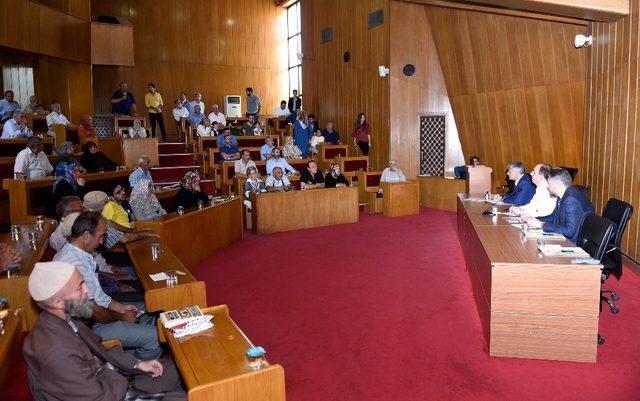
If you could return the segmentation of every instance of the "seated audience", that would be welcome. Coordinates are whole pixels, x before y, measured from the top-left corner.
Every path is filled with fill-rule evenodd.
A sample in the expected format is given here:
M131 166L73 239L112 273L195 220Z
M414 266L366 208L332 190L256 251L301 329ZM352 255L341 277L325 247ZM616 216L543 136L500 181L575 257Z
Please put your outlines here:
M178 99L174 100L175 108L173 108L172 113L178 127L180 127L181 118L188 118L190 113L188 109L184 107L182 102Z
M269 136L265 138L265 145L263 145L260 149L261 160L268 160L271 158L274 147L274 142L273 137Z
M289 180L284 174L282 168L278 166L279 167L274 167L272 174L268 176L266 181L265 186L267 192L281 192L290 191L293 189Z
M335 145L343 143L342 142L339 134L334 128L334 123L330 121L327 125L326 129L322 130L322 135L327 143Z
M301 153L302 155L300 148L296 145L292 136L285 136L285 144L282 149L282 154L285 159L289 160L294 159L298 159L302 158Z
M205 204L210 201L206 192L200 187L200 177L197 171L190 171L186 173L181 182L180 187L174 198L174 203L176 207L181 206L185 209L195 207L201 202Z
M407 180L404 174L400 168L399 168L396 160L390 160L388 167L383 170L380 180L380 182L388 182L393 183L400 182L404 182Z
M195 113L196 109L196 106L199 107L200 112L204 115L206 111L206 106L204 102L202 102L202 94L200 93L195 93L194 98L194 100L190 102L190 108L189 110L191 114Z
M2 139L25 138L31 137L33 133L27 124L27 120L25 114L18 110L12 113L12 118L11 118L4 122L2 134L0 138Z
M330 170L325 176L324 185L325 188L329 188L344 187L351 185L350 184L346 177L341 173L340 169L340 165L336 163L331 165Z
M313 136L311 138L309 150L312 153L317 155L318 154L317 149L318 144L323 143L326 139L322 136L322 132L318 129Z
M128 137L131 138L138 139L147 138L147 133L146 129L142 125L142 120L138 119L135 119L132 126L128 128L127 133L128 131Z
M14 92L11 90L6 90L4 93L4 98L0 100L0 123L5 123L13 117L14 117L13 113L20 110L20 106L18 102L14 100Z
M217 136L216 141L218 147L224 146L226 137L230 137L231 139L232 146L238 147L238 142L236 136L231 134L231 130L229 127L225 127L223 133L218 135L217 132L219 131L214 130Z
M193 113L190 113L188 117L188 121L190 125L196 127L201 122L203 118L205 118L204 114L202 112L201 106L197 105L195 105L193 109Z
M464 179L468 178L466 176L467 173L465 167L467 166L458 166L454 167L454 174L456 178ZM472 156L470 159L469 163L469 167L475 167L479 165L480 165L480 160L478 156Z
M29 389L34 400L124 400L132 391L141 395L168 392L165 401L186 400L175 365L170 359L142 361L118 347L106 349L101 343L101 339L93 333L84 322L93 316L95 293L84 277L73 264L61 262L36 263L29 278L29 293L42 311L36 323L25 340L23 354L29 370ZM111 315L122 316L134 321L135 306L113 304L107 312ZM120 306L123 312L113 311Z
M276 107L274 113L275 116L279 118L286 118L292 112L288 109L287 105L287 101L283 100L280 102L280 106Z
M533 197L536 191L535 187L531 181L531 177L527 174L525 174L525 167L523 163L516 161L508 165L508 170L507 174L510 180L512 180L515 184L512 190L507 193L504 198L499 195L494 196L494 201L499 202L501 201L506 204L510 204L516 206L521 206L529 203Z
M93 118L88 115L83 115L80 119L80 124L78 127L78 133L79 141L81 145L85 143L89 140L96 137L95 128L93 122Z
M83 198L87 191L84 186L85 182L84 178L80 177L81 171L78 164L72 163L60 163L56 166L55 173L57 180L53 183L52 193L52 197L50 198L46 208L45 215L48 217L55 219L57 218L56 207L61 199L68 196L76 196L81 199Z
M324 182L325 182L322 172L318 170L317 162L310 160L306 169L302 172L300 177L301 189L309 189L324 188L325 186Z
M36 95L33 95L29 97L29 104L25 105L24 112L28 114L46 114L49 112L43 108L39 103L39 101Z
M200 124L197 125L196 132L198 136L205 137L211 137L216 135L215 131L212 130L211 121L207 118L203 118L200 123Z
M247 172L248 168L252 167L256 167L255 161L251 160L251 155L249 150L245 149L241 153L241 159L237 160L234 167L235 175L237 177L247 177Z
M51 126L57 124L63 125L69 127L74 127L74 125L69 121L65 115L61 113L61 107L59 103L54 103L50 105L52 110L46 117L46 122L48 127L51 133Z
M123 304L113 299L105 293L99 283L98 273L98 267L92 255L98 246L103 242L107 226L104 219L98 212L83 212L75 219L66 245L54 256L53 261L68 263L76 267L83 277L88 290L88 299L92 301L88 309L94 322L92 329L100 338L119 338L124 347L134 349L134 355L141 360L149 360L157 358L162 355L154 320L150 315L139 323L136 315L144 305Z
M55 162L56 165L60 163L74 163L79 164L78 160L75 156L75 148L72 142L66 141L59 145L57 152Z
M312 113L308 115L307 120L307 129L309 138L313 137L317 131L321 131L319 127L319 123L316 117L313 113Z
M94 172L115 171L117 167L116 163L107 157L103 152L99 151L97 144L91 141L87 141L83 146L83 154L80 158L81 165L90 173Z
M524 217L530 227L542 227L544 232L553 232L561 234L569 240L574 243L576 242L581 224L586 215L594 212L593 206L584 193L578 188L572 185L572 180L568 170L561 168L554 168L549 174L548 183L549 191L552 195L556 196L559 200L555 209L551 215L538 218L530 217Z
M224 138L224 143L219 149L222 160L227 161L231 161L236 160L240 158L240 154L238 148L232 144L231 137L226 135Z
M300 148L302 157L306 158L308 155L309 142L310 138L308 127L305 121L305 113L302 111L298 111L296 115L296 119L294 123L294 140L297 146Z
M130 228L132 227L133 215L133 211L127 199L126 191L121 185L117 185L113 191L113 195L105 205L102 210L102 216L108 220L112 221L123 227Z
M21 259L21 255L19 251L11 244L4 243L0 242L0 274L7 270L7 266L9 266L13 264L20 263Z
M246 207L251 209L252 205L251 203L249 194L252 193L257 194L261 193L266 192L265 183L259 179L259 173L256 167L252 166L247 168L247 176L248 178L243 185L243 202Z
M54 170L43 150L43 139L37 136L33 136L28 139L27 143L27 147L18 153L15 159L14 168L14 175L16 179L35 179L44 177L50 174Z
M150 172L151 166L151 162L150 158L146 155L142 155L138 160L138 167L130 174L129 179L130 187L133 188L136 186L137 182L143 179L147 180L152 182L152 177Z
M534 217L538 217L551 215L556 206L557 200L556 198L552 197L549 191L547 179L551 170L550 166L546 164L537 164L531 173L531 178L536 187L535 193L530 202L522 206L511 206L510 211L515 214L520 215L524 215Z
M264 122L262 121L257 121L254 125L253 131L253 135L255 135L259 136L264 135Z
M248 120L242 127L242 134L245 135L254 135L254 131L255 119L254 115L250 114L247 116Z
M212 111L208 116L209 120L213 123L217 123L222 127L226 126L227 124L225 115L219 111L219 107L217 104L213 104L212 107Z
M144 221L153 219L166 214L166 210L162 207L153 192L153 184L150 180L142 179L137 182L132 191L130 199L130 203L136 220Z
M274 147L272 153L272 157L267 160L266 167L266 171L268 175L271 175L275 167L280 167L282 170L284 172L296 175L300 173L294 169L285 159L281 157L281 153L280 148Z

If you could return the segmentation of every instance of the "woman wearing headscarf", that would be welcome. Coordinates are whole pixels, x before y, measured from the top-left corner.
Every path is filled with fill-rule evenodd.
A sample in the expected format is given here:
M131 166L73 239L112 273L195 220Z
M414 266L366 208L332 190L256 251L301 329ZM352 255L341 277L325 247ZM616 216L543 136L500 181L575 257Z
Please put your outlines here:
M285 136L285 144L282 148L282 156L288 160L301 158L302 153L300 148L296 145L292 136Z
M92 117L88 115L83 115L80 119L80 124L78 127L78 135L80 144L83 144L89 140L96 138L95 130Z
M132 191L129 202L132 208L136 220L150 220L166 214L166 210L162 207L153 192L152 182L149 180L142 179L135 185Z
M201 187L199 174L195 171L188 171L185 175L181 182L180 188L177 193L174 199L174 203L176 207L181 206L186 209L197 205L200 200L204 203L209 201L208 195L206 193Z
M332 188L350 186L349 182L343 174L341 173L339 164L335 163L331 165L330 170L325 177L325 188Z
M137 119L133 121L133 126L129 127L128 130L128 137L131 138L147 138L147 133L146 129L142 126L142 124L141 120Z
M56 165L55 174L57 178L53 185L52 191L52 195L46 207L45 212L46 216L57 220L59 217L56 212L56 207L59 200L66 196L76 196L82 199L87 192L84 187L85 183L85 179L80 177L81 171L77 163L67 163L63 162Z
M117 166L115 162L108 158L103 152L99 151L96 143L91 141L87 141L82 148L84 152L80 159L80 162L85 169L89 172L115 171Z
M78 164L81 171L84 170L80 164L74 153L75 149L73 143L69 142L70 141L65 141L58 147L57 151L57 155L55 161L55 165L62 163L74 163Z

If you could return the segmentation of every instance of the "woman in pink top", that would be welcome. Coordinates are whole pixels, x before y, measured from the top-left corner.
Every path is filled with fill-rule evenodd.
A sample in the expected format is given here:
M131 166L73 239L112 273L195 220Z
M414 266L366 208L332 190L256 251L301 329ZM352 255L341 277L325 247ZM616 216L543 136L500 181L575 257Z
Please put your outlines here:
M354 144L361 149L364 156L368 155L371 144L370 131L370 127L367 121L364 113L360 113L354 127L354 129L352 134L354 138Z

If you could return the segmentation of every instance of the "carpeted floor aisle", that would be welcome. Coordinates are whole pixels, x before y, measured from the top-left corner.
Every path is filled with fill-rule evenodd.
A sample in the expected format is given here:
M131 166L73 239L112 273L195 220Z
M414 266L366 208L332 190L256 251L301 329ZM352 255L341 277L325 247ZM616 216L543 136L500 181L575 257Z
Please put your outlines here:
M362 214L360 223L263 236L245 232L245 239L193 269L195 276L206 281L209 305L228 303L233 318L255 344L266 346L270 361L284 365L288 401L492 400L639 400L640 393L640 279L627 270L619 283L611 285L622 295L617 316L605 309L600 320L600 331L606 338L606 345L599 347L598 363L592 364L489 358L456 233L456 214L423 208L419 216L390 218Z

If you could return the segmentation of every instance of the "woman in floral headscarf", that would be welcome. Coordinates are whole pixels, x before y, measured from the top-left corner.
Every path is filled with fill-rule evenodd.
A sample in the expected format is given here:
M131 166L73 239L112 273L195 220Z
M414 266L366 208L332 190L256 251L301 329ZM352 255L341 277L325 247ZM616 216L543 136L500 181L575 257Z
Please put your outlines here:
M55 165L62 163L74 163L79 164L78 160L74 154L74 144L68 141L64 141L58 148L57 153L55 161Z
M78 127L78 135L80 144L84 144L87 140L95 140L96 135L95 134L95 130L92 117L88 115L84 115L80 117L80 124Z
M166 210L161 206L157 198L153 193L152 181L143 179L136 183L132 191L129 202L132 208L136 220L149 220L167 214Z
M182 206L186 209L197 205L199 201L207 203L209 199L207 194L201 187L199 174L195 171L188 171L185 175L181 183L180 188L174 199L175 206Z
M53 185L53 192L44 212L46 216L57 220L59 217L56 212L56 207L59 200L67 196L76 196L82 199L87 192L85 188L84 189L85 180L80 177L81 171L77 163L67 163L63 162L58 164L55 170L55 174L57 178Z

